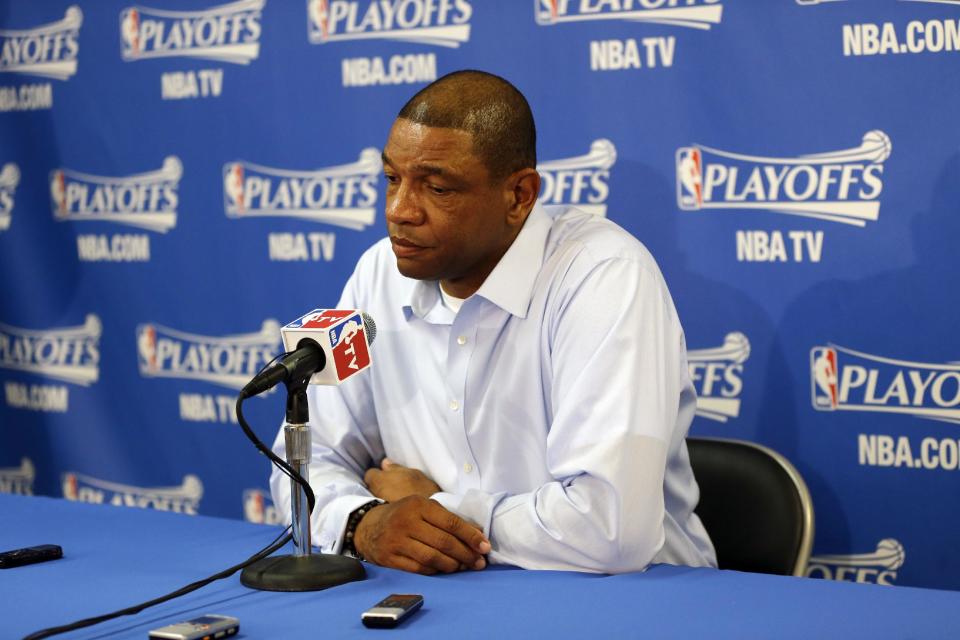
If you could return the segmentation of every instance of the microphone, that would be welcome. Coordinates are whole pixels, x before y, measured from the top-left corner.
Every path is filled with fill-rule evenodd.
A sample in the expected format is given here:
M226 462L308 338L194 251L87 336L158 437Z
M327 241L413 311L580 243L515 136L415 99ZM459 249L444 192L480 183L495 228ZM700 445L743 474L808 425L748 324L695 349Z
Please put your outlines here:
M286 352L280 360L256 376L241 390L237 405L238 422L252 440L259 442L243 418L240 408L244 399L284 382L287 390L286 423L283 428L286 458L284 462L260 442L257 447L290 477L292 537L296 546L295 554L277 557L265 557L244 568L241 574L241 583L251 588L276 591L302 591L317 590L365 578L365 571L360 560L339 555L311 555L310 513L316 500L307 480L312 453L311 428L309 424L309 402L306 391L306 384L337 385L370 366L369 347L376 335L376 325L370 316L357 309L336 310L316 309L282 327L281 334Z
M309 384L338 385L351 376L370 366L369 348L376 336L376 325L372 317L362 311L354 309L339 310L327 309L314 309L280 329L286 355L253 378L241 391L242 397L250 397L261 393L281 383L309 379ZM331 360L334 366L327 366Z

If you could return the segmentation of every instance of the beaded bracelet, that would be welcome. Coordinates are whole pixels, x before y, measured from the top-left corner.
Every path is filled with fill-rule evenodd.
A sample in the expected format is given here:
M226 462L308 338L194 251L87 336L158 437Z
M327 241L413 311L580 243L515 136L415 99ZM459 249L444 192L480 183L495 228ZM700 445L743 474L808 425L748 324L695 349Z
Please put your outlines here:
M347 522L344 534L343 551L353 556L362 561L366 561L364 557L356 548L354 541L354 537L356 530L365 514L383 503L377 500L371 500L353 511L350 515Z

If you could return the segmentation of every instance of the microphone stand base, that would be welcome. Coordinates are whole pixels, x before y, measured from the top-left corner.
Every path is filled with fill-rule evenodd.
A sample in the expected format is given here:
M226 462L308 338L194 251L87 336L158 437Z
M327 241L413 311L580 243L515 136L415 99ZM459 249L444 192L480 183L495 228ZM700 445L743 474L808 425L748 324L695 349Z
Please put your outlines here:
M362 564L359 560L345 556L328 554L312 554L304 556L287 555L267 557L243 569L241 573L241 583L247 587L260 590L294 592L322 590L349 582L365 579L366 575Z

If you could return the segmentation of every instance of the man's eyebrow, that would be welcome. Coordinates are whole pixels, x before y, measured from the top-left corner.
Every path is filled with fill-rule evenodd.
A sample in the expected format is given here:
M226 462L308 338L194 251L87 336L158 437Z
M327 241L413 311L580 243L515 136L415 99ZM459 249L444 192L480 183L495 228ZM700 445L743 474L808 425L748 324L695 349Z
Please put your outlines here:
M434 175L452 177L456 177L456 175L448 169L439 166L428 164L417 164L412 167L413 171L418 174L425 175ZM393 166L393 163L387 155L385 151L381 151L381 156L383 164Z

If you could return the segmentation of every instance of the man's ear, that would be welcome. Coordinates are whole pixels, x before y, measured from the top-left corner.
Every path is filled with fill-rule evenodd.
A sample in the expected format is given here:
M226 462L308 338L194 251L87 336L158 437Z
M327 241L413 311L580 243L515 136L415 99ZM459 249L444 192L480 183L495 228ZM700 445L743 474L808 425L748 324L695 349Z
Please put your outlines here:
M507 184L510 191L509 198L510 208L508 214L508 222L512 225L522 225L525 221L539 196L541 185L541 179L539 173L530 167L514 172L507 180Z

